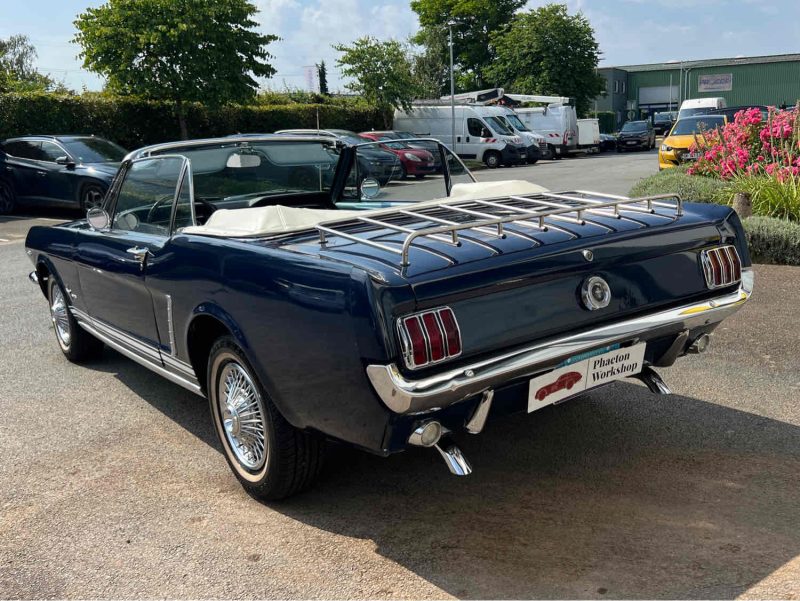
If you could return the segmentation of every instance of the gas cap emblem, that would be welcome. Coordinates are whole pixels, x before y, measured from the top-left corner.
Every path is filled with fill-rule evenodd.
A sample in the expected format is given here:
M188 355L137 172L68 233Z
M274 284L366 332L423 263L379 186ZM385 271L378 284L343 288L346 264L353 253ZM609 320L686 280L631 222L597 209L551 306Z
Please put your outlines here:
M611 290L607 282L601 276L591 276L584 281L581 291L582 300L585 307L590 310L598 310L607 307L611 300Z

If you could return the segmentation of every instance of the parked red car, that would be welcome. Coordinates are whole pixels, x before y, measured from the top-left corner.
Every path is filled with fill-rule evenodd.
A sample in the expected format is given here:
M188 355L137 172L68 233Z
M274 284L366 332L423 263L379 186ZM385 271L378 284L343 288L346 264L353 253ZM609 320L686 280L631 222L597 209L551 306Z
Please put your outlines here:
M358 135L363 138L370 141L382 141L381 148L395 154L401 162L401 171L400 178L404 179L408 176L412 175L418 179L422 178L426 175L434 173L436 168L433 154L426 150L412 147L406 142L392 139L374 132L364 132Z
M583 376L577 372L569 372L564 374L563 374L554 382L539 389L534 397L539 401L543 401L547 396L564 389L570 390Z

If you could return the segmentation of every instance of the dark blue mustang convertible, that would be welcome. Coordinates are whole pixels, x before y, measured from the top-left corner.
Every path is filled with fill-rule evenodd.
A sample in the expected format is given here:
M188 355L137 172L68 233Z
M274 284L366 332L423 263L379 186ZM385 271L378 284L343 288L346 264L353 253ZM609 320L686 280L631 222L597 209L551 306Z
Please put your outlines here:
M328 138L278 136L246 137L164 144L139 150L123 162L102 207L90 210L86 219L51 227L32 227L25 246L35 268L31 275L49 303L58 345L71 362L91 361L106 344L167 379L208 398L214 426L231 468L248 492L265 500L286 497L309 485L321 468L326 440L342 441L384 456L414 446L436 448L453 474L466 475L471 469L452 436L481 432L488 417L515 411L534 411L622 378L636 377L657 394L670 392L653 367L672 365L680 356L706 350L713 329L751 297L754 275L738 215L727 207L686 203L671 195L632 199L583 191L553 193L525 181L476 183L460 161L439 145L443 174L415 182L390 181L384 186L360 170L359 149Z

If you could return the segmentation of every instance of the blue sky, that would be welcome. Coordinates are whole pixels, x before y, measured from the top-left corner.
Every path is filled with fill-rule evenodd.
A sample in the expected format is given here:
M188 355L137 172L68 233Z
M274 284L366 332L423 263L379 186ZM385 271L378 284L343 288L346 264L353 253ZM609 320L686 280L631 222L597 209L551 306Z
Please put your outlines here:
M582 11L591 21L604 56L601 65L610 65L800 52L800 0L702 0L567 0L570 12ZM368 34L380 38L406 38L419 27L407 0L253 0L261 10L258 19L264 32L279 34L283 39L270 47L278 74L263 85L273 89L306 87L305 67L324 59L329 66L329 77L332 89L342 88L343 83L335 67L336 53L330 46ZM38 67L75 88L99 89L103 83L98 77L81 69L77 47L69 42L74 34L73 19L86 7L100 4L100 0L0 0L0 37L21 33L29 36L39 51ZM547 3L531 0L530 7Z

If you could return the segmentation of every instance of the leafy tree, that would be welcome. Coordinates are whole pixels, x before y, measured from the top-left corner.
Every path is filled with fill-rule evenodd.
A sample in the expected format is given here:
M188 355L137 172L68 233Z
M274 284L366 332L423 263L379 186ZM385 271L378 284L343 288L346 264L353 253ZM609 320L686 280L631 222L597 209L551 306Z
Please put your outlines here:
M317 66L318 77L319 91L320 95L328 95L329 93L327 78L327 68L323 59Z
M415 43L426 46L435 40L444 40L446 50L448 23L453 21L454 61L459 68L458 80L460 89L486 86L485 70L494 61L494 50L490 42L491 36L503 31L511 20L515 11L524 5L526 0L411 0L411 8L418 14L421 28L414 38Z
M35 68L34 64L37 54L36 50L26 35L15 35L5 39L0 39L0 92L23 92L52 91L62 93L68 92L67 88L47 75L39 73Z
M418 95L423 98L436 98L449 93L449 49L447 45L447 34L437 30L432 29L423 33L424 41L419 52L415 53L412 58L412 71L418 85Z
M118 93L174 102L183 138L188 138L185 114L185 102L201 102L214 106L229 102L243 102L253 98L258 87L255 77L270 77L276 72L267 61L272 57L265 48L279 37L253 31L258 24L251 18L258 10L249 0L109 0L104 4L80 14L75 22L78 32L73 40L80 45L84 67L107 77L109 89Z
M574 97L578 114L585 114L594 98L604 90L604 79L596 73L600 52L588 19L581 14L569 15L565 6L558 4L550 4L543 7L517 14L506 33L492 35L492 43L496 50L496 60L486 72L493 82L517 93L547 94Z
M406 47L396 40L380 41L369 36L356 39L351 45L333 45L334 49L341 53L341 57L337 60L337 65L345 77L353 78L353 82L346 84L347 88L363 96L365 100L383 110L387 119L386 127L391 126L391 111L396 108L409 109L418 89L412 70Z

